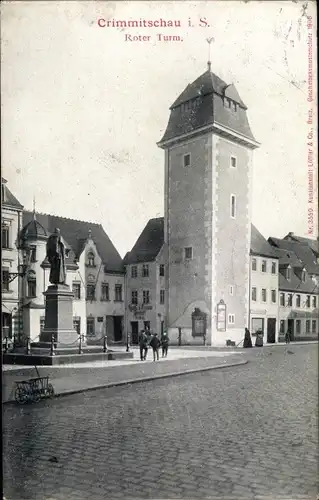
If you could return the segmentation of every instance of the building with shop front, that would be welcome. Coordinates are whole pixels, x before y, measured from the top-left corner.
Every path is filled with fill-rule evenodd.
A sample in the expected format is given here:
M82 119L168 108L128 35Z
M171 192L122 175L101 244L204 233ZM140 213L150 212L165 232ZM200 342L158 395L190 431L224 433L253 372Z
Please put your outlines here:
M251 131L247 116L247 108L234 85L223 81L211 71L209 62L207 70L185 89L171 106L167 128L158 145L165 151L165 164L164 242L167 248L167 264L168 272L166 278L167 302L167 327L170 338L175 342L181 333L184 343L225 345L225 339L239 342L249 321L249 295L251 208L252 193L251 188L253 150L259 146Z
M19 294L20 278L19 274L22 270L22 260L19 248L18 236L22 226L22 215L23 207L9 189L6 180L2 178L1 186L2 192L2 211L1 215L2 229L2 311L1 320L2 318L2 339L7 338L11 340L13 337L18 335L21 329L20 318L20 299Z
M278 303L279 297L278 293L279 289L279 258L276 252L273 248L257 229L253 224L251 227L251 245L250 249L251 261L250 284L250 322L248 327L253 337L256 335L257 330L262 330L264 334L264 343L274 343L278 341L279 321L279 310Z
M83 335L87 343L102 343L106 333L110 342L123 339L124 305L124 275L121 258L100 224L81 221L45 214L23 211L23 227L20 233L20 247L27 260L27 272L21 283L21 290L20 294L23 314L23 337L30 337L32 341L37 341L44 324L45 303L43 294L49 285L50 266L46 258L46 243L48 236L54 232L55 228L59 228L66 247L67 283L73 291L73 324L78 333Z
M319 333L319 311L318 307L319 293L319 260L318 241L296 236L292 233L290 233L282 239L271 237L268 240L279 257L279 341L284 341L286 332L289 331L292 339L296 341L301 340L317 340Z
M138 334L141 329L148 329L161 335L166 327L166 300L165 279L167 271L167 261L166 250L164 244L164 218L150 219L130 252L127 253L124 259L124 264L126 272L126 329L129 333L133 344L138 344Z

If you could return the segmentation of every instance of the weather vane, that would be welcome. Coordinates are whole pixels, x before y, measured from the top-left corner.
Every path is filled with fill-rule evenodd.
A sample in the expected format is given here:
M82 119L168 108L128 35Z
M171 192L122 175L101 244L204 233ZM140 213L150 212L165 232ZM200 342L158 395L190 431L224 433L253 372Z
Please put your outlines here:
M215 41L214 37L209 37L211 38L207 38L206 40L208 44L208 68L210 71L211 65L211 43Z

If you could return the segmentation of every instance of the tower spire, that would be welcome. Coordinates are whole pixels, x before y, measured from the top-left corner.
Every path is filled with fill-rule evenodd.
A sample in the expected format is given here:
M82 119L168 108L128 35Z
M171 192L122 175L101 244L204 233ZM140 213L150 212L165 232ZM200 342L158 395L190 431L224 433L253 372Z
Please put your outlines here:
M214 40L215 41L214 37L209 37L211 38L207 38L206 40L208 44L208 58L207 67L208 71L211 71L211 44Z
M36 205L35 196L33 196L33 220L36 220L36 214L35 209Z

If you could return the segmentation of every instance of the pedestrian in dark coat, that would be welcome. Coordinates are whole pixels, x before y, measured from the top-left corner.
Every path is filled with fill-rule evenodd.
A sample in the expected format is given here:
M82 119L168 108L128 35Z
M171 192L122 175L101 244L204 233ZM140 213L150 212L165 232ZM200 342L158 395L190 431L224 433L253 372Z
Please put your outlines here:
M160 341L157 335L157 333L154 333L150 341L150 346L152 347L153 351L153 360L156 361L156 359L159 360L159 353Z
M161 342L162 346L162 357L167 357L169 343L169 339L167 333L165 332L164 331Z
M288 329L285 335L285 338L286 344L289 344L291 339L291 334L289 329Z
M243 346L245 348L249 348L253 347L252 344L252 342L250 332L248 328L245 328L245 334Z
M262 330L260 329L256 332L256 336L255 347L263 347L263 335L264 335Z
M146 360L146 358L148 350L148 340L144 330L141 330L139 337L140 356L141 361L142 360Z

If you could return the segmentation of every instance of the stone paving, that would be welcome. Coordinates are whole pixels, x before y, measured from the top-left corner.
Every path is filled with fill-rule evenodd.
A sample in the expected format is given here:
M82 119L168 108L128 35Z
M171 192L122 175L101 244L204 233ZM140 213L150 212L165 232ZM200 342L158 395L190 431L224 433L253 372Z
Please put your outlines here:
M4 492L7 500L48 500L163 499L257 499L286 500L317 499L318 401L318 348L313 346L291 346L286 349L252 349L242 355L250 361L247 365L202 373L68 396L26 407L4 406Z

